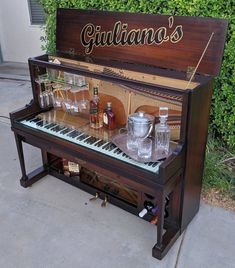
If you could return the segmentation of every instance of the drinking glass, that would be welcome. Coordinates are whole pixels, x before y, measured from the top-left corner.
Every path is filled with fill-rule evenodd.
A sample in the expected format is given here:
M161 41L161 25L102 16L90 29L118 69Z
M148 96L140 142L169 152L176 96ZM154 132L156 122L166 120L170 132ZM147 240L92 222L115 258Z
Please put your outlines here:
M86 85L85 78L84 76L78 75L75 74L74 77L74 85L81 87L85 86Z
M146 138L144 139L138 139L138 157L145 159L149 159L151 157L152 153L152 140L150 138Z
M50 82L49 81L48 78L44 75L38 75L38 76L35 80L35 81L38 85L39 89L39 104L41 109L42 107L42 109L47 107L48 105L49 107L49 99L48 95L46 91L46 83ZM43 88L42 86L43 84Z
M131 151L133 151L137 149L138 148L138 144L137 139L135 136L130 133L128 133L127 136L127 142L126 146L127 144L127 149Z
M35 81L38 85L39 91L38 99L40 107L40 108L44 109L42 108L45 108L44 97L43 98L42 87L41 85L43 81L42 77L41 79L39 75L37 79L35 79Z
M53 107L54 103L54 96L52 88L52 84L51 82L47 82L46 84L45 82L45 91L44 93L46 101L48 107Z
M55 69L48 68L47 70L48 78L53 81L57 79L58 79L59 75L59 71Z
M60 109L62 106L63 98L64 100L62 93L61 88L62 90L62 85L58 83L52 85L53 88L54 102L53 104L54 108Z
M74 84L74 75L70 73L64 72L64 82L69 84L72 85Z
M88 111L89 109L89 100L85 98L85 91L88 91L88 87L86 84L84 87L83 85L80 89L80 92L82 92L82 98L79 102L78 104L81 111Z
M69 98L68 93L71 89L71 86L66 85L62 87L63 92L64 90L66 97L64 101L63 99L62 105L63 109L68 112L71 112L71 106L72 102Z
M80 91L81 90L77 87L74 87L69 91L73 93L74 99L74 100L71 105L71 112L76 115L76 114L80 112L80 108L78 104L77 97L76 93Z

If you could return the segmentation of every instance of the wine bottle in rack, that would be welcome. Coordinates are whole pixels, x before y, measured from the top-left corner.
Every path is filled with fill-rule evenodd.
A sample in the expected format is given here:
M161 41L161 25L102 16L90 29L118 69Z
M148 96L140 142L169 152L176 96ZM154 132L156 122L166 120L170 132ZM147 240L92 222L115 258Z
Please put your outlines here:
M144 207L142 211L141 212L140 210L139 217L143 218L146 214L150 212L154 214L158 213L157 212L157 206L153 206L155 205L150 201L145 201L144 203Z

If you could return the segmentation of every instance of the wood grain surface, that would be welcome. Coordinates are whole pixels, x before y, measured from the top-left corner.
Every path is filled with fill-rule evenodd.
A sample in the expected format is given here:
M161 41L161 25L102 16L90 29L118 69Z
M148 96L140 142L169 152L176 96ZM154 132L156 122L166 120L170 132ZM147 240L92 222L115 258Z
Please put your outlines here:
M77 55L86 55L84 46L82 45L80 35L83 28L86 24L91 23L95 26L99 26L100 32L112 31L115 23L119 21L123 24L127 24L127 33L132 30L152 29L156 30L164 26L167 31L167 36L170 37L173 33L177 26L182 26L183 36L179 42L175 43L167 41L160 44L142 45L114 45L94 47L92 52L87 56L97 58L103 58L125 62L138 63L177 70L186 71L189 66L195 67L196 66L205 47L212 33L214 32L214 36L198 69L199 73L214 75L219 74L227 28L228 20L198 17L188 17L174 16L172 25L169 20L170 16L143 14L101 11L68 9L58 9L57 16L56 47L57 51L67 53L72 52Z

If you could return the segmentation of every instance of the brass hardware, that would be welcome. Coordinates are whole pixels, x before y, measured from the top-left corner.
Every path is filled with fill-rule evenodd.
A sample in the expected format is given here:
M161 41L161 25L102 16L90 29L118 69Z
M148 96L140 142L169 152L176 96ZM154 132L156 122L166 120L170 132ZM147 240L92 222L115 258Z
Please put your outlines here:
M106 207L108 202L107 196L105 196L105 198L101 204L101 207Z
M100 193L96 192L95 196L89 199L89 201L94 201L98 199L99 198L99 194Z

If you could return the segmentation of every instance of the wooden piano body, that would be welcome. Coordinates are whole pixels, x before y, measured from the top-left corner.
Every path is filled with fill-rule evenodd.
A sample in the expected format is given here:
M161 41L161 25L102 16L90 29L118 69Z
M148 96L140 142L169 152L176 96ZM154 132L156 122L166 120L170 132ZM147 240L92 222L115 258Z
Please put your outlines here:
M156 242L152 250L153 256L159 259L163 258L174 242L182 233L199 209L205 151L212 90L212 77L219 74L228 21L205 18L181 17L77 10L59 9L57 13L57 29L56 40L57 52L53 55L45 55L28 59L32 85L33 100L23 108L10 114L12 126L15 136L22 173L20 182L23 187L28 187L46 175L50 174L69 183L93 194L99 191L99 197L108 201L136 215L143 209L144 201L152 201L158 208ZM86 144L81 140L77 140L78 134L74 137L47 129L43 126L35 125L38 121L43 120L75 130L108 142L119 131L93 130L89 126L89 117L86 113L76 116L53 109L41 109L38 102L39 88L35 80L39 75L46 74L50 70L55 70L63 76L64 72L85 76L89 89L85 97L91 98L93 86L98 86L101 100L103 104L111 99L119 128L125 126L128 114L142 109L156 116L160 105L168 106L170 112L169 121L171 129L171 139L175 145L173 151L169 157L154 165L135 163L131 160L113 153L113 148L105 149ZM22 141L41 149L43 166L28 174L25 167ZM84 173L79 176L69 176L63 175L62 158L79 164ZM212 38L194 77L193 81L189 83L187 68L196 66L211 36ZM110 34L102 44L101 32ZM61 65L50 61L55 59L60 59ZM149 221L152 215L147 215L144 219ZM81 98L80 92L76 97ZM166 207L166 196L168 201Z

